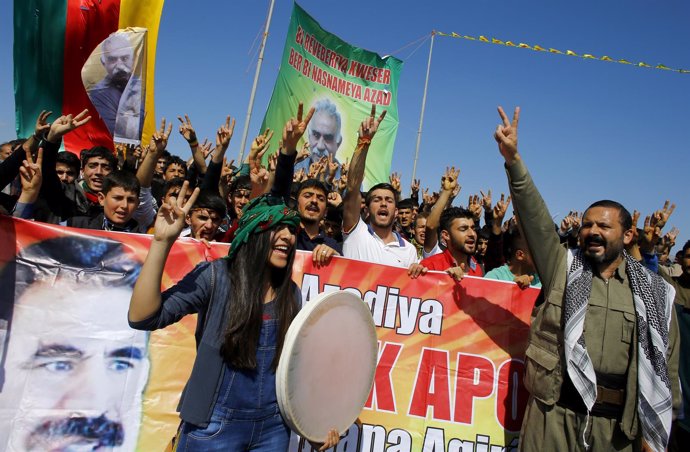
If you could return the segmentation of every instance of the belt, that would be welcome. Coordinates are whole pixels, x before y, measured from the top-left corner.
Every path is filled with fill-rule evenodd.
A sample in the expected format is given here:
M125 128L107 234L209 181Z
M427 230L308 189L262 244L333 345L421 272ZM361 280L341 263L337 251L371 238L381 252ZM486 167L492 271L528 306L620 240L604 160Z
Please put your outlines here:
M595 416L599 416L609 418L621 418L624 406L626 393L624 389L612 389L601 385L597 385L597 397L590 413ZM566 374L561 389L561 394L557 404L580 414L587 414L587 409L581 397Z
M611 389L597 384L597 392L596 403L606 403L612 405L619 406L623 406L625 402L625 389Z

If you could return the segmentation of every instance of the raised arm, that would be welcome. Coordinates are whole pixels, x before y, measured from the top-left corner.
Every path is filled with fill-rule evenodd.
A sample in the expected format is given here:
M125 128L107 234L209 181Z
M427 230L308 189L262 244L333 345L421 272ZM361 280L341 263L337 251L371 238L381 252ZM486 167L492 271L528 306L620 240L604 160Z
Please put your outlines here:
M276 164L276 169L274 175L274 179L271 190L272 194L276 196L289 197L293 178L294 166L297 155L297 146L299 141L305 132L315 110L313 106L303 118L303 105L301 102L298 107L297 117L289 119L284 127L282 135L282 144L279 148L279 153Z
M49 130L51 126L48 122L48 118L52 113L51 111L47 111L43 110L39 115L36 121L34 133L27 139L23 145L23 149L30 151L34 156L38 150L41 141Z
M498 106L498 111L502 121L495 131L494 136L504 160L515 210L535 264L536 269L545 288L549 287L557 269L557 265L566 249L561 247L559 237L555 229L551 216L545 203L534 183L518 152L518 127L520 108L516 108L511 122L502 108Z
M75 116L69 115L64 115L56 119L50 126L43 143L44 153L42 165L42 174L43 178L41 194L52 211L61 216L70 216L75 214L73 207L68 205L72 202L65 200L63 193L63 186L55 171L57 158L61 142L63 136L81 126L89 122L92 116L88 116L88 110L84 110Z
M371 142L386 114L385 109L378 119L376 119L376 106L372 105L371 115L366 118L361 124L359 130L359 138L349 166L347 185L347 192L343 201L343 232L350 232L358 222L360 217L361 195L360 190L364 177L365 168L367 155Z
M138 169L136 175L141 187L146 188L151 186L152 181L156 164L165 149L166 149L169 137L172 130L172 123L168 124L166 129L166 118L162 118L160 127L152 136L148 147L148 151L144 159Z
M271 137L272 139L273 133L270 129L266 129L263 134L258 135L253 141L251 145L247 160L250 169L249 173L252 185L252 190L251 197L252 199L265 193L270 190L269 179L269 175L267 169L261 164L263 156L267 150Z
M128 317L130 322L138 322L146 319L158 312L161 306L161 294L160 289L165 263L172 246L182 230L186 226L185 219L198 195L200 189L196 188L186 203L184 200L190 184L186 180L181 189L177 199L172 199L170 204L164 203L159 210L155 222L154 235L150 248L138 279L135 285L130 302Z
M177 117L180 122L179 132L189 145L194 165L201 174L205 174L207 167L203 153L200 149L199 144L195 130L188 115L184 114L184 119L180 116Z
M458 179L460 170L450 166L445 172L441 179L441 191L437 200L432 208L426 223L425 232L424 249L428 254L432 251L438 242L438 229L442 212L447 206L454 192L458 186Z
M223 171L225 159L225 155L234 132L235 120L228 115L224 124L219 127L216 136L216 149L208 166L201 186L202 190L220 193L219 185Z
M42 181L42 176L41 167L43 156L43 149L38 148L37 157L35 163L32 157L32 153L29 149L25 149L25 154L26 158L19 170L22 190L14 210L13 216L27 219L32 218L33 205L38 198Z

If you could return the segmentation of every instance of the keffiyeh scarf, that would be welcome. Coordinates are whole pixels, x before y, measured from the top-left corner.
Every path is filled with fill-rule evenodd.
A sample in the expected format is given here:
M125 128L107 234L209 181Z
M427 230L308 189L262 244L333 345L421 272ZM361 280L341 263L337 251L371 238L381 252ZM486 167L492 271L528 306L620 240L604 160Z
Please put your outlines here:
M654 450L663 451L667 446L672 418L672 396L666 356L669 339L669 331L675 290L659 276L648 271L625 251L626 271L633 295L638 335L638 412L642 427L643 437ZM591 265L585 260L581 250L568 250L568 272L564 300L565 340L565 355L568 374L590 412L597 397L596 377L592 362L587 352L583 331L588 302L591 291L593 275Z

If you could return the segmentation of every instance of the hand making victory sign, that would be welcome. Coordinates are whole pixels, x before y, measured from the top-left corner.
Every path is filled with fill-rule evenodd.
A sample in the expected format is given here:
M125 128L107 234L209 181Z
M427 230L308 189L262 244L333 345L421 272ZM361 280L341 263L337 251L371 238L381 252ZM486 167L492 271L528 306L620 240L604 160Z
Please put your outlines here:
M284 127L282 139L283 145L283 149L289 154L293 154L297 152L297 144L303 135L314 113L315 109L312 107L307 113L306 117L303 118L303 105L301 102L298 107L297 117L289 120Z
M360 139L367 139L371 140L374 136L383 120L386 116L387 110L384 110L377 120L375 117L376 113L376 106L377 105L373 104L370 116L365 119L361 124L359 130L359 135Z
M185 218L191 209L199 193L199 188L195 188L189 199L185 203L185 198L189 188L189 182L185 180L177 197L171 198L169 202L163 203L159 210L155 220L154 233L154 240L170 244L175 241L186 225Z
M502 107L498 106L498 112L502 120L502 124L498 125L494 134L494 137L498 144L500 153L503 155L507 165L512 165L515 161L520 159L517 146L518 142L518 126L520 110L520 107L516 107L514 111L512 123L508 118Z

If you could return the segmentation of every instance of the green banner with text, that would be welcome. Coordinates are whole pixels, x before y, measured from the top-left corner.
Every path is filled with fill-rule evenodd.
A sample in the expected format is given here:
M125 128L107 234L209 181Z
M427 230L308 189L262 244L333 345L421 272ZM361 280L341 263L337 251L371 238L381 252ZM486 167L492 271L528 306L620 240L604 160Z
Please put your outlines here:
M372 104L376 105L377 116L385 109L387 114L374 139L368 155L364 183L365 190L376 183L388 181L398 124L397 93L402 61L390 56L382 58L376 53L348 44L338 37L326 31L295 2L287 36L280 69L268 108L261 129L269 128L280 134L286 121L295 116L299 102L303 102L305 111L314 106L316 110L303 139L308 140L311 151L310 157L297 165L297 170L304 168L307 172L310 164L331 154L340 164L350 159L357 141L357 131L362 120L371 113ZM274 141L270 153L276 151L278 139Z

